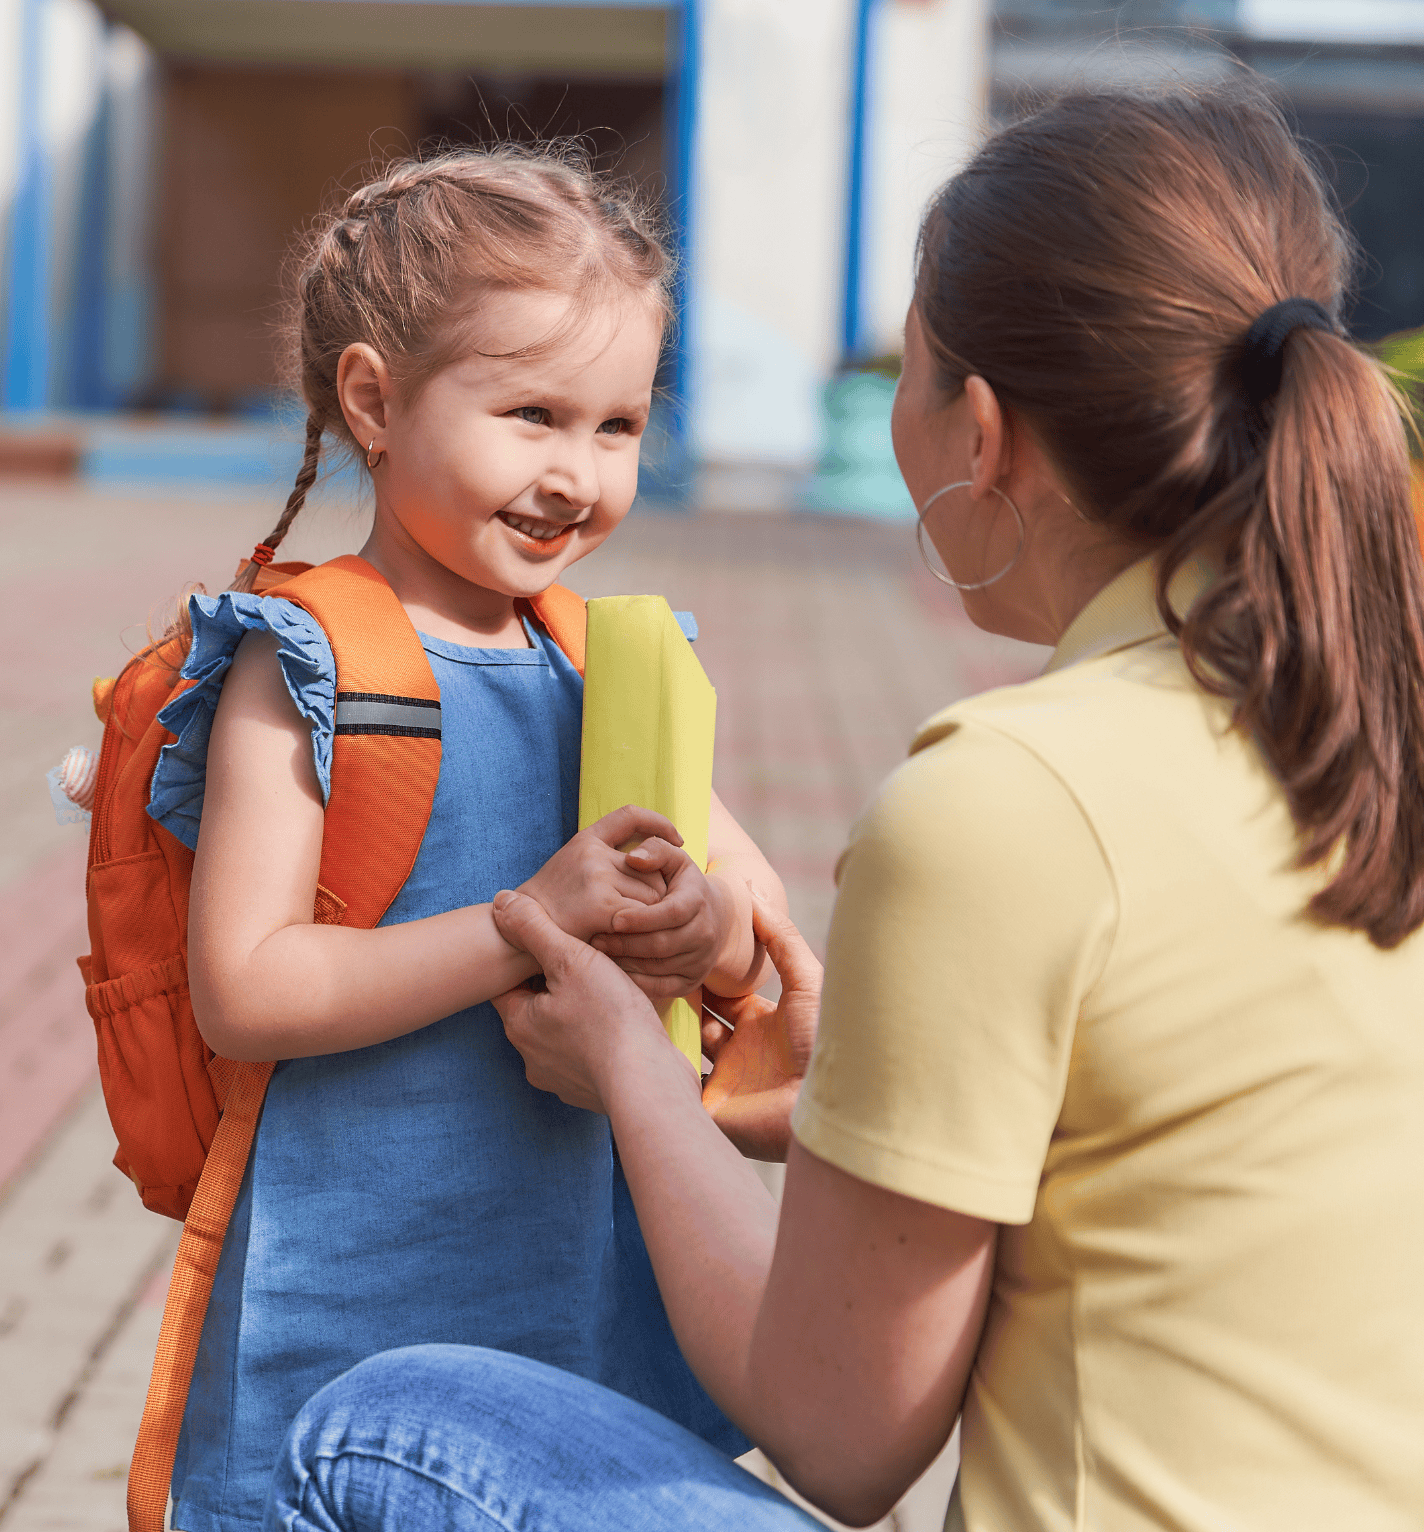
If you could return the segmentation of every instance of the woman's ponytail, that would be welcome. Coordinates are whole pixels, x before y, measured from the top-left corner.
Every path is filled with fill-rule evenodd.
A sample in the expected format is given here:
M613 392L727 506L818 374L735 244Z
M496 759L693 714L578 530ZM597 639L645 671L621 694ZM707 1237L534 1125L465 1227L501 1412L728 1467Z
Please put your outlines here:
M1355 253L1320 177L1274 104L1249 82L1205 90L1068 95L995 135L936 198L921 230L915 304L944 389L978 373L1041 439L1084 515L1159 556L1158 602L1200 684L1226 698L1280 780L1300 833L1300 864L1323 869L1308 913L1390 948L1424 925L1424 566L1411 504L1404 407L1383 367L1344 339L1337 324ZM1172 572L1200 550L1220 575L1188 614L1175 614L1166 598Z
M1236 505L1237 532L1222 580L1179 627L1184 654L1202 685L1235 700L1236 725L1256 739L1281 782L1301 836L1300 865L1328 865L1331 881L1310 901L1310 913L1324 923L1362 930L1380 947L1392 947L1424 923L1424 570L1413 513L1403 403L1381 365L1340 337L1300 328L1285 345L1279 388L1265 406L1265 433L1254 468L1217 498ZM1164 581L1188 551L1179 542L1163 561Z
M275 526L253 552L266 554L264 559L250 558L229 588L234 591L252 592L262 564L271 560L301 509L317 476L323 432L323 422L314 410L307 417L303 461L283 511Z

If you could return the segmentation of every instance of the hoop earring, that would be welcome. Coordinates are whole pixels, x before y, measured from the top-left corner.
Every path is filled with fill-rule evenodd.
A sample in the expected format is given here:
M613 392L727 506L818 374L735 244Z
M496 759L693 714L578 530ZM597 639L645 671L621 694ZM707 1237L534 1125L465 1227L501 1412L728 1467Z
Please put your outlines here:
M920 555L927 569L937 580L959 591L971 591L983 589L993 585L1010 573L1015 566L1022 552L1026 538L1026 525L1019 509L1010 497L995 485L991 487L1008 505L1014 515L1018 529L1018 541L1013 555L1005 566L987 579L975 582L959 582L934 567L925 548L923 515L937 499L955 489L971 487L973 481L959 481L943 487L930 496L917 511L917 525L916 538Z
M385 456L384 448L378 453L374 452L374 437L368 447L366 458L366 465L369 470L374 470Z

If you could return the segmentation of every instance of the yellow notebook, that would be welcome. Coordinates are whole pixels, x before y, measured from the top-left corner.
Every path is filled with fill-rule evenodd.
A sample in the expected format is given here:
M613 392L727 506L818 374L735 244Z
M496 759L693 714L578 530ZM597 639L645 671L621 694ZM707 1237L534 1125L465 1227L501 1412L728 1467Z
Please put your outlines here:
M705 871L707 860L715 722L715 692L664 598L644 595L589 600L580 782L580 828L585 828L608 813L630 803L664 814L677 826L689 856ZM700 1016L686 1000L677 1000L661 1010L669 1035L698 1068L701 1059Z

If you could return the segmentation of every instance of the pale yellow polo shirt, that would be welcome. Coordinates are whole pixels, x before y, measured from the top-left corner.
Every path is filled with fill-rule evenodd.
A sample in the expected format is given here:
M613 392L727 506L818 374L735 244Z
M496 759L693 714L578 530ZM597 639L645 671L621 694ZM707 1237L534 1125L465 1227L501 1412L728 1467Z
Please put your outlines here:
M946 1525L975 1532L1311 1532L1419 1532L1424 1526L1424 940L1417 934L1392 952L1301 917L1319 876L1292 870L1297 841L1283 796L1255 746L1228 728L1228 709L1193 684L1156 611L1150 562L1119 576L1071 624L1043 677L957 704L930 721L855 830L839 872L819 1041L794 1122L797 1138L816 1155L873 1184L1003 1225L987 1323L964 1408L962 1479Z

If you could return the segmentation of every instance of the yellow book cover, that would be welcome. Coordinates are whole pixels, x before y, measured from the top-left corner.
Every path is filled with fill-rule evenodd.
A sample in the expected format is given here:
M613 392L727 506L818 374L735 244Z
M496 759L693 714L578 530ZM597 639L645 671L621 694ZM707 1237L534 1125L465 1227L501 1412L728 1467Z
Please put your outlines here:
M643 595L592 599L588 602L579 817L581 829L630 802L665 815L677 826L689 856L706 871L715 727L715 692L665 599ZM700 1064L700 1013L686 1000L675 1000L661 1012L669 1035L698 1068Z

